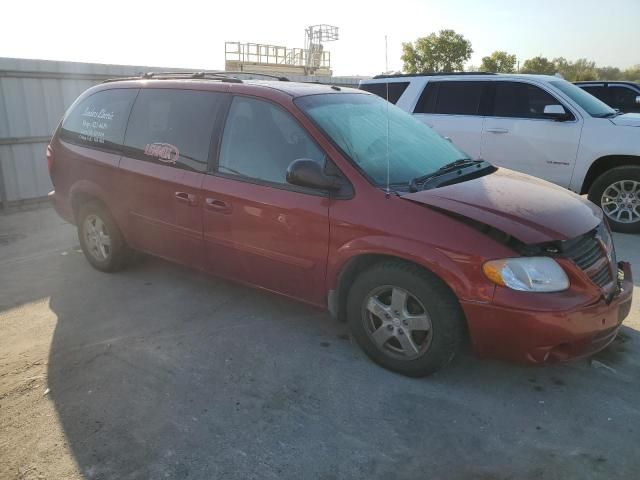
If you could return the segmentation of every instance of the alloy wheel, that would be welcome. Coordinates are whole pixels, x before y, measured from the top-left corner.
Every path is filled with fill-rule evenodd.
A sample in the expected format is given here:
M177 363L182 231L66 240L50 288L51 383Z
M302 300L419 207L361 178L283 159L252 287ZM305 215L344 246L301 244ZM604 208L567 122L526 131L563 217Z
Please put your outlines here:
M94 214L90 214L84 219L83 229L87 248L90 254L97 260L101 262L108 260L111 254L111 239L105 224L100 217Z
M365 299L362 309L362 317L366 331L377 347L386 354L402 360L410 360L421 356L428 350L432 339L432 322L426 309L416 297L406 290L395 286L381 286L371 291Z
M604 212L609 218L617 222L624 223L634 223L640 221L640 182L632 180L622 180L609 185L604 191L601 200L601 205Z

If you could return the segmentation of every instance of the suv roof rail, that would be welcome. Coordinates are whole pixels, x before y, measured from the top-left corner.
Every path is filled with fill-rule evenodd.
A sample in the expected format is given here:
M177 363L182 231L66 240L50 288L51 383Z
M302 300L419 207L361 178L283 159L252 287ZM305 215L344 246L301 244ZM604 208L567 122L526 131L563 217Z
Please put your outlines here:
M577 85L586 84L622 84L627 85L636 86L639 84L637 83L632 81L626 80L588 80L584 81L578 81L572 82Z
M496 73L490 72L483 72L477 71L479 72L427 72L411 74L383 74L374 76L373 79L396 78L411 77L434 76L462 76L485 75L496 75Z

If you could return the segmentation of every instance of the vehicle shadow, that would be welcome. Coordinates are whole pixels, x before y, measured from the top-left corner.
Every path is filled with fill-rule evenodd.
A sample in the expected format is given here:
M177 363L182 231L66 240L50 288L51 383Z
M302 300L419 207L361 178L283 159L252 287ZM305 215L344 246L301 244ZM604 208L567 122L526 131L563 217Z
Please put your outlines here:
M319 311L298 303L193 272L152 258L120 274L106 275L92 270L78 253L63 261L46 282L36 285L35 295L47 293L57 322L50 350L48 377L50 392L70 448L86 479L186 478L214 479L287 478L394 478L501 479L632 478L640 466L635 446L640 436L640 333L626 326L615 344L590 364L586 361L545 368L532 368L478 360L464 353L448 369L427 379L408 379L384 370L367 360L349 338L346 327Z

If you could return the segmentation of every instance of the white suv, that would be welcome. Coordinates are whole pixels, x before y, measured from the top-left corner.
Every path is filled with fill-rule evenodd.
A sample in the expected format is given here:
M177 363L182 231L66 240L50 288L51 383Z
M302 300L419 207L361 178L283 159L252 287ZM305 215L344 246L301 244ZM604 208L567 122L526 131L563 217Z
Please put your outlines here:
M360 83L360 88L379 95L414 115L475 158L483 158L495 164L542 178L582 194L587 193L590 200L601 206L614 230L631 233L640 232L640 114L621 114L577 86L554 76L462 73L456 74L378 76Z

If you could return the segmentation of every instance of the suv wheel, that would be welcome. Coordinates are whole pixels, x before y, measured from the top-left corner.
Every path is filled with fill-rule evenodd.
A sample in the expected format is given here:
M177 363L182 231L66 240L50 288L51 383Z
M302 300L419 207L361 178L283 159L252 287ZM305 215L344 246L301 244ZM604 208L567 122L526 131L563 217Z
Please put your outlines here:
M589 191L588 198L593 202L600 205L614 231L626 233L640 233L640 166L621 166L607 171L595 180Z
M80 244L85 256L92 266L103 272L112 272L123 269L129 257L129 249L115 222L107 210L101 205L93 201L82 206L78 213L78 233Z
M456 298L441 280L431 273L409 264L393 261L375 265L364 272L356 279L349 293L347 308L349 326L355 339L368 356L378 364L390 370L412 377L426 376L439 370L448 364L456 354L464 337L464 316Z

